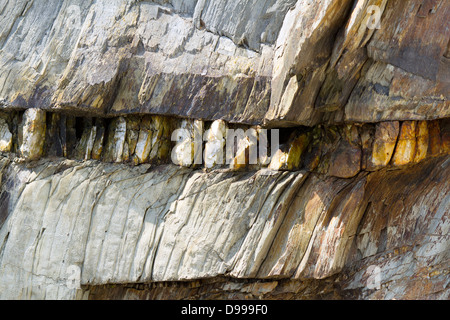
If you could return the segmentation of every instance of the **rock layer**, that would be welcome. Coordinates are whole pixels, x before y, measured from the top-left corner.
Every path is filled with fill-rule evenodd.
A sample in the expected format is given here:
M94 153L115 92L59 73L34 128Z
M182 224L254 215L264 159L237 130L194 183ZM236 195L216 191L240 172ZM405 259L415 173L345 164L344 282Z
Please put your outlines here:
M31 168L13 162L3 167L3 181L15 187L2 189L2 198L8 196L10 212L0 230L1 247L0 282L2 298L86 298L92 288L94 298L97 294L108 295L99 285L209 279L231 276L238 279L251 278L256 287L275 281L261 296L294 296L293 287L301 298L301 286L312 281L312 288L333 280L343 291L337 291L342 298L356 290L355 298L387 298L448 297L449 291L445 286L448 269L449 157L445 156L394 172L383 170L369 174L361 174L352 179L326 178L316 174L280 172L268 174L264 171L238 173L229 171L207 173L168 166L151 168L147 165L131 168L123 165L67 161L55 162L43 161ZM371 265L381 269L381 290L373 291L367 283ZM244 289L239 282L235 287L224 288L221 297L240 296ZM73 268L80 271L79 289L69 286ZM177 298L193 297L195 291L181 292ZM153 290L139 293L151 295ZM285 287L288 278L293 284Z
M415 164L427 158L449 154L450 146L448 120L423 121L383 122L376 124L358 124L334 126L296 127L282 132L290 137L280 145L280 129L272 129L271 135L277 136L268 143L268 130L259 127L233 126L221 120L206 123L200 120L182 119L159 116L100 118L84 118L54 113L47 113L43 110L30 108L23 113L0 115L3 126L5 151L15 151L26 161L34 161L45 156L55 156L81 160L100 160L104 162L137 165L145 163L158 164L171 163L185 167L213 169L222 168L231 168L235 170L254 170L265 168L274 171L294 171L305 170L342 178L352 178L362 171L374 171L386 167L395 167ZM9 127L14 127L14 123L18 123L18 132L16 136L9 131ZM13 140L18 140L17 151L12 148Z
M449 299L450 126L449 1L420 0L264 0L113 0L82 1L0 0L0 259L0 299L323 299Z
M0 18L4 27L0 37L0 101L3 108L40 108L81 112L85 115L161 114L182 117L274 126L315 125L319 123L366 122L405 120L428 120L449 117L448 18L450 7L446 1L429 2L420 0L397 1L377 0L304 1L300 0L241 1L195 0L135 2L130 0L73 2L60 0L51 6L42 5L41 1L24 1L14 2L3 0Z

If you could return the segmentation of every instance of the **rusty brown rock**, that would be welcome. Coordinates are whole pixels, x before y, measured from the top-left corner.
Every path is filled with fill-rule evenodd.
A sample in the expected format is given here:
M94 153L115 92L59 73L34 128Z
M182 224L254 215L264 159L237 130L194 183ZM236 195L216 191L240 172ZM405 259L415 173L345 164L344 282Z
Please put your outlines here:
M450 120L448 119L444 119L440 124L442 128L441 134L442 144L442 153L445 154L450 154Z
M431 80L446 81L442 77L448 70L448 61L441 59L447 50L448 38L446 31L450 26L448 18L450 11L450 6L444 1L413 0L409 1L389 1L380 24L381 29L374 35L368 46L369 55L377 60L387 62L411 73ZM395 46L388 45L395 42Z
M355 176L361 169L361 160L362 152L360 148L343 141L339 146L332 158L330 164L329 175L341 178L350 178Z
M430 121L429 123L428 121L429 139L429 145L428 152L429 156L436 156L440 154L441 152L442 141L441 140L441 133L439 121Z
M356 176L361 169L362 154L360 138L357 127L352 125L348 125L343 128L341 135L341 141L337 149L334 151L330 161L330 165L328 173L329 175L341 178L350 178Z

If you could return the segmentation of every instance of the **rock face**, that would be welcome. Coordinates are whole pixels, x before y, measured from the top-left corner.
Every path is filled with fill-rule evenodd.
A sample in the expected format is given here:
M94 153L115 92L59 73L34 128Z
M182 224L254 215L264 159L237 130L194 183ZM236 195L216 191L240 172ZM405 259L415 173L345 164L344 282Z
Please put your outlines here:
M0 119L0 151L3 152L10 152L12 148L12 135L10 131L9 130L7 122L3 119Z
M2 194L8 194L10 208L14 208L3 225L0 233L1 247L0 282L2 298L65 299L86 296L92 290L107 297L108 290L96 288L100 285L190 280L228 276L238 279L255 279L255 286L262 285L270 278L276 284L265 292L251 295L297 297L294 289L316 279L318 285L330 277L344 291L340 294L363 298L448 298L447 277L448 272L449 159L445 157L393 172L383 170L349 179L327 178L304 172L280 172L267 175L263 171L238 173L230 171L206 173L176 167L171 165L150 169L148 165L132 168L122 165L67 161L57 162L43 161L28 170L24 165L11 163L4 168L4 177L14 188L4 189ZM379 267L381 279L379 292L368 286L369 266ZM223 290L222 297L242 296L243 284ZM73 268L82 271L79 280L80 289L70 286ZM292 281L292 288L277 285L279 279ZM184 293L176 298L188 298L192 293ZM18 171L24 173L19 177L13 174ZM139 294L152 294L150 290Z
M0 161L0 299L445 299L449 299L450 128L449 5L448 1L339 0L253 0L53 1L51 6L41 1L0 1Z
M3 0L0 64L0 100L5 107L63 109L97 115L101 114L150 113L255 124L269 123L273 126L313 125L323 121L334 123L345 121L374 122L385 120L423 120L449 117L448 91L450 83L448 54L449 5L444 1L426 1L348 0L332 1L258 0L234 1L207 0L153 1L139 2L128 0L85 2L81 3L60 0L51 6L40 5L40 1L24 1L14 2ZM37 17L46 17L40 24L33 24Z

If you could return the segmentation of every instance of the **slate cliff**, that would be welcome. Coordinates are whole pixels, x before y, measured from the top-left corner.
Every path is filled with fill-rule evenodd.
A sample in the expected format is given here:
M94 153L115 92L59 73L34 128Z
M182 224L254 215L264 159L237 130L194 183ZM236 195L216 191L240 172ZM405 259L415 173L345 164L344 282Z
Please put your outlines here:
M266 0L63 1L0 1L0 169L0 299L449 299L450 117L450 4L440 0ZM244 129L248 135L236 138L234 155L225 162L225 136L232 130ZM272 154L258 153L251 164L253 147L266 143ZM279 132L279 145L265 136L270 130ZM195 146L201 150L202 163L196 162ZM174 137L173 133L181 128L184 135ZM200 146L191 143L200 136Z

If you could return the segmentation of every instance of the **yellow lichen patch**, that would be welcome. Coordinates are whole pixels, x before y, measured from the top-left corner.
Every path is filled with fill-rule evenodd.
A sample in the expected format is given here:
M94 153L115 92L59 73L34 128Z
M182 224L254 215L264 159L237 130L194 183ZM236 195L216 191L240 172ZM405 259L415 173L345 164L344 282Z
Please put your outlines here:
M398 166L405 165L413 162L416 151L416 121L406 121L402 123L402 124L397 145L393 159L393 165Z
M416 148L414 160L415 163L419 162L422 160L426 158L428 150L428 144L429 138L428 125L426 121L420 121L417 123L416 132Z
M310 139L310 135L306 134L302 134L290 140L286 151L279 149L274 156L269 166L269 169L274 170L295 170L299 169L301 163L302 155L308 146Z
M301 159L303 153L306 149L309 143L309 136L306 134L302 134L293 141L290 148L287 163L288 170L293 170L298 169L300 165Z

